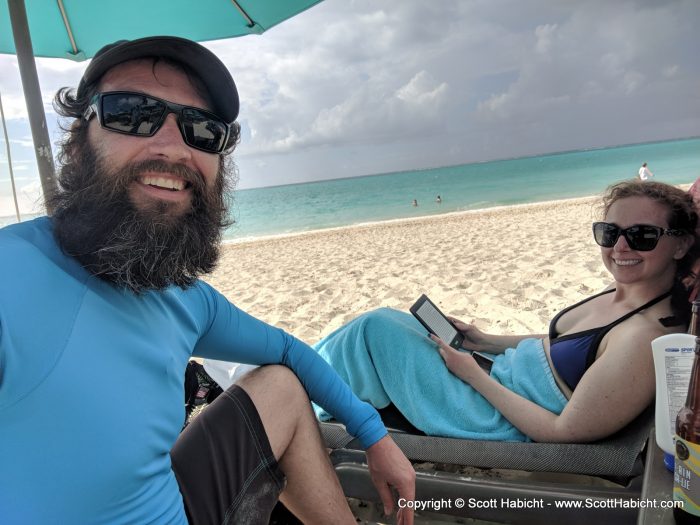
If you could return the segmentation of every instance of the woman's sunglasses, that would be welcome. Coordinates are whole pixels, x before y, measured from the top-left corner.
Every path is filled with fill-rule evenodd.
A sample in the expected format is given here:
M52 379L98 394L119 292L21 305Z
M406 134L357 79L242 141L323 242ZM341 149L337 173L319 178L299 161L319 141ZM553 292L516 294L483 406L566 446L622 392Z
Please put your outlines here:
M182 138L186 144L196 149L211 153L220 153L226 148L231 126L213 113L199 108L181 105L141 93L124 91L98 93L93 97L84 117L87 121L96 113L101 126L107 130L130 135L148 137L157 133L170 113L175 113Z
M683 231L674 229L667 229L651 225L634 225L624 229L614 224L603 222L595 222L593 225L593 232L596 243L602 247L609 248L613 247L616 243L620 235L624 236L630 248L637 251L652 251L657 245L659 240L662 235L677 236L681 236L685 234Z

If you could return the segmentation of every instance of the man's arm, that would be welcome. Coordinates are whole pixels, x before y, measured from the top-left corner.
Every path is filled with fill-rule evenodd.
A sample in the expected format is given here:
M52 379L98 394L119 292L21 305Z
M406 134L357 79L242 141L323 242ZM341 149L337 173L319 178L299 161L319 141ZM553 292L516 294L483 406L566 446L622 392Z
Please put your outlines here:
M271 326L253 317L230 303L220 294L207 285L200 290L209 295L208 322L192 354L196 356L258 365L279 364L287 366L295 373L313 401L346 425L348 432L359 439L365 448L370 447L387 433L376 410L368 404L358 399L328 364L309 346L280 329Z
M367 451L368 464L372 478L387 510L393 509L390 487L394 487L402 498L413 500L415 496L415 475L411 464L389 436L376 410L370 405L358 399L332 368L309 346L280 329L272 327L242 311L227 301L223 296L207 285L199 289L209 296L207 303L209 322L192 355L259 365L272 364L284 364L296 374L311 399L347 426L348 432L359 439ZM401 523L412 523L412 513L406 509L399 514Z

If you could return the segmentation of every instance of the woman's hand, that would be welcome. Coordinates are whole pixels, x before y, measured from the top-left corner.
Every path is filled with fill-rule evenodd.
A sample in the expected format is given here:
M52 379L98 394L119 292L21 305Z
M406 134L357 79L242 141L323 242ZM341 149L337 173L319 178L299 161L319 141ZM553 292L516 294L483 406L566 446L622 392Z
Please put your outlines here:
M438 346L438 350L448 369L452 373L466 383L470 383L477 374L481 373L485 373L471 355L465 352L456 350L448 345L441 339L431 333L430 337Z
M489 336L473 325L465 323L455 318L448 316L448 319L454 324L457 329L464 337L462 347L469 350L486 351L490 351L488 340Z

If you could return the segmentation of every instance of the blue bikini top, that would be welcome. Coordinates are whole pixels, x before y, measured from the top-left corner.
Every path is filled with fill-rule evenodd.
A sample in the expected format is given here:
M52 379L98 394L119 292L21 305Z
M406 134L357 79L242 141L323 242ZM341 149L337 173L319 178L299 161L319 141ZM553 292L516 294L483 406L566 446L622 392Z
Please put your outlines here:
M566 308L557 314L552 320L549 327L550 355L554 367L559 375L573 391L581 378L595 360L599 345L603 338L612 328L645 309L659 302L670 295L670 291L664 293L607 325L557 337L556 325L561 316L571 310L593 299L616 290L610 289L595 295Z

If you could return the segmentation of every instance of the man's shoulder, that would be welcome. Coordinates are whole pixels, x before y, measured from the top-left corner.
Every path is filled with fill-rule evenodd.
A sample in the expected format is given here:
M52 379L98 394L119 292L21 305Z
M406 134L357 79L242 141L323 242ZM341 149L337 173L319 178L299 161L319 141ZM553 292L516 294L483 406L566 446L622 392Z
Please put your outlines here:
M52 236L52 229L51 220L46 216L42 216L37 218L30 220L13 224L0 228L0 241L5 242L9 242L12 240L22 240L26 242L31 242L36 241L38 237Z
M190 285L183 288L176 285L171 285L166 288L149 292L147 295L152 295L166 301L174 300L192 307L194 305L211 302L216 294L216 290L199 278Z
M0 229L0 250L4 253L8 255L11 251L39 249L41 251L52 250L56 250L57 246L53 237L51 221L48 217L39 217L39 218L6 226Z
M220 308L222 303L228 303L228 300L216 289L211 285L201 279L197 279L193 284L185 288L181 288L177 286L171 286L161 293L172 296L177 297L179 301L187 304L191 307L196 306L203 307L209 310Z
M0 252L3 256L0 260L0 270L7 276L18 275L47 274L49 269L60 269L74 272L79 265L75 260L62 252L54 236L51 220L47 217L39 217L39 218L11 225L0 229Z

